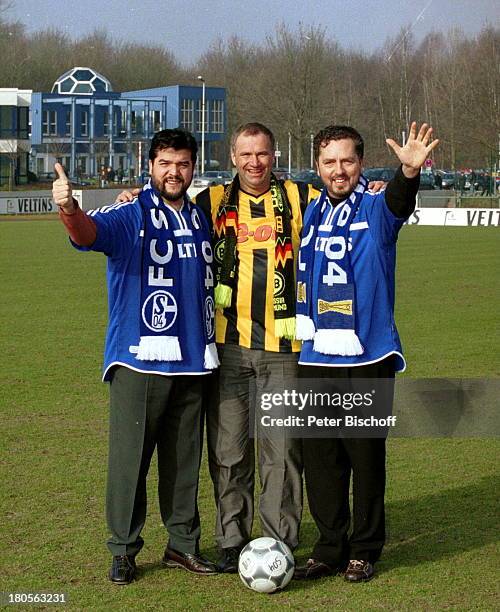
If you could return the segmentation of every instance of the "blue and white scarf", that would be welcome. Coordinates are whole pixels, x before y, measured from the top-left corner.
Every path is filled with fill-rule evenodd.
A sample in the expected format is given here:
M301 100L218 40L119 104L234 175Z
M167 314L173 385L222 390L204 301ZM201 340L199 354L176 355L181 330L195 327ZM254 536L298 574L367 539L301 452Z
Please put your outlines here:
M209 227L203 214L199 214L194 204L185 196L183 205L188 207L189 223L181 212L174 211L179 220L178 227L170 227L168 220L167 206L149 181L138 196L144 217L144 232L141 277L140 336L137 359L147 361L183 361L178 331L181 317L202 316L205 341L204 367L208 369L215 369L219 364L215 342L213 283L213 274L211 266L213 259ZM180 291L180 252L183 242L182 236L189 236L189 257L196 268L198 281L188 295ZM189 329L189 325L182 326Z
M331 203L325 188L307 212L304 224L299 254L297 277L297 299L296 318L297 339L314 341L313 350L328 355L359 355L365 352L356 333L355 304L356 292L350 258L349 231L367 185L366 180L361 176L355 189L349 197L334 207Z

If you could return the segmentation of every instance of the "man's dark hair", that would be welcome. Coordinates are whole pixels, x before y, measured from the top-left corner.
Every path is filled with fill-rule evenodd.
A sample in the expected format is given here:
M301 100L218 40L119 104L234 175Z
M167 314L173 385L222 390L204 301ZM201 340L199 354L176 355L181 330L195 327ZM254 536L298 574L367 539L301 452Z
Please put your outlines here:
M241 125L236 128L232 134L230 146L232 151L234 151L236 141L239 136L244 133L253 136L261 133L265 135L269 138L271 145L272 150L275 151L275 139L274 135L271 130L264 125L258 122L250 122Z
M159 151L169 148L173 148L175 151L186 149L191 152L191 160L196 163L198 147L196 140L190 132L180 128L176 128L174 129L165 129L155 133L152 139L149 151L149 160L154 161Z
M349 126L330 125L320 131L315 135L313 143L314 158L317 163L319 158L320 148L327 146L332 140L337 140L350 139L354 142L356 153L361 160L364 155L364 142L360 134L353 128Z

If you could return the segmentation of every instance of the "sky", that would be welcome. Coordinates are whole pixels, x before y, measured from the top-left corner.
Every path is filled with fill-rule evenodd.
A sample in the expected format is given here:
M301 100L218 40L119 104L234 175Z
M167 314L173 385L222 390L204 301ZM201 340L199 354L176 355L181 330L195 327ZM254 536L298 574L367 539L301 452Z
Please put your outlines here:
M30 32L53 27L64 31L71 37L80 38L98 28L104 28L114 39L165 45L185 65L193 65L218 37L225 39L235 35L254 43L263 42L267 35L272 35L277 24L284 22L294 31L300 25L325 27L328 38L334 39L344 48L371 52L381 47L387 38L397 36L402 28L410 28L418 43L431 30L447 32L451 27L459 27L471 37L488 24L498 27L500 23L500 0L365 0L361 2L350 0L96 0L8 0L11 7L3 15L5 19L22 21Z

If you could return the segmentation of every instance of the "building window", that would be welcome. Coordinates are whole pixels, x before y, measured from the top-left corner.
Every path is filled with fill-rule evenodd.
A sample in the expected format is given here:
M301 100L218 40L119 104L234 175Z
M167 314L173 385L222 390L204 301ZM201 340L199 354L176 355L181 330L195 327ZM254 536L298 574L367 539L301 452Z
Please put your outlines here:
M42 120L42 135L57 135L57 120L56 111L48 110L44 110Z
M187 99L183 99L181 109L181 127L187 130L192 132L193 128L194 100Z
M213 100L211 104L212 108L212 123L211 130L212 132L221 133L224 131L224 100Z
M18 118L17 116L18 123L17 127L18 133L18 138L23 139L29 139L29 107L19 107L18 110Z
M71 110L66 110L65 117L65 135L70 135L71 133Z
M40 157L38 157L36 161L36 169L37 173L39 176L43 174L45 171L45 162L44 158Z
M197 106L197 124L196 128L198 132L202 132L202 100L199 100ZM205 122L204 129L206 133L208 130L208 103L209 102L205 101Z
M13 112L13 107L9 106L0 106L0 138L10 138L14 135L13 122L12 124Z
M152 129L153 133L161 130L161 111L157 110L152 110L154 111L150 111Z
M82 110L81 113L81 136L87 136L88 134L88 111L86 110Z
M134 134L143 134L143 115L142 111L131 111L131 132Z
M109 133L109 114L107 110L104 110L103 115L103 135L108 137Z
M116 127L116 131L117 135L122 135L122 136L127 134L127 112L126 108L122 108L119 112L119 122L117 122Z
M79 176L86 175L87 173L87 156L80 156L78 157L77 158L77 175Z

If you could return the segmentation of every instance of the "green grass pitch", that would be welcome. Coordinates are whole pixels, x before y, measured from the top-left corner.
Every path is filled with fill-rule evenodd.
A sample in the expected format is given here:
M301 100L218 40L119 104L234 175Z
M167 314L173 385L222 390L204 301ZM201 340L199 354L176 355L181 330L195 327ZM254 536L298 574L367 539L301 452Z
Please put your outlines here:
M128 587L117 587L106 580L110 559L105 544L104 493L107 445L107 387L99 381L106 319L105 257L78 253L69 247L63 228L55 219L0 223L1 335L1 521L0 592L67 592L69 608L79 610L283 610L375 610L496 609L498 605L498 439L392 439L388 445L387 524L388 540L375 581L353 586L336 577L311 583L293 582L284 592L268 596L248 591L236 576L197 577L181 570L164 570L159 563L167 539L157 507L155 469L152 465L149 483L149 512L144 534L146 544L139 558L140 578ZM404 227L398 247L397 318L408 363L407 377L500 377L498 352L499 236L496 228ZM200 504L203 531L202 550L209 558L217 556L213 543L214 503L205 457L201 473ZM315 525L306 509L297 558L304 561L315 538Z

